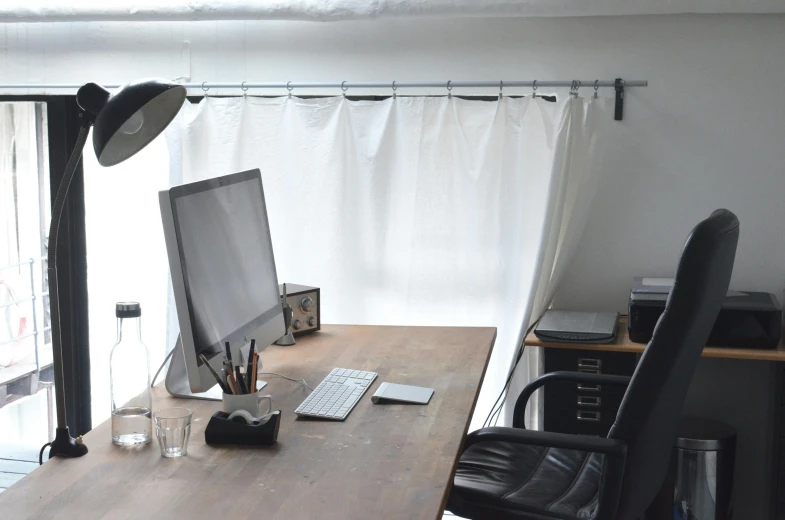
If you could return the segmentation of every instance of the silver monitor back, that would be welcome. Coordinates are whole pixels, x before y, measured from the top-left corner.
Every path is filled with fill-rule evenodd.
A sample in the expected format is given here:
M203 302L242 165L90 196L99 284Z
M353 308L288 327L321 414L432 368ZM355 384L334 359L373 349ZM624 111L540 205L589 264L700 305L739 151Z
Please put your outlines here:
M285 332L276 271L260 172L256 169L174 187L158 193L180 332L166 378L166 387L173 396L209 399L220 397L220 391L201 395L217 385L207 366L199 357L203 354L216 372L221 373L224 343L229 341L235 361L239 358L238 352L252 339L256 340L257 350L261 350L282 336Z

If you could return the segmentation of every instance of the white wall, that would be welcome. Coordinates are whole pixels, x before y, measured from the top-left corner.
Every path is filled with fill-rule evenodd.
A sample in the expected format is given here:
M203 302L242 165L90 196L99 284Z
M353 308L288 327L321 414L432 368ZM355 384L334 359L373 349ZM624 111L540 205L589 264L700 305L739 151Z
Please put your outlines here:
M3 82L120 82L142 76L190 76L191 81L312 81L325 80L568 79L579 77L649 79L649 88L628 90L623 122L615 124L605 178L588 223L582 246L556 302L574 308L624 310L633 275L671 275L688 229L717 206L736 211L743 226L733 281L734 288L768 290L783 296L785 258L785 88L785 16L680 16L566 19L396 20L316 24L296 22L221 22L126 24L25 24L0 26L0 67ZM735 396L738 407L727 416L740 430L737 512L740 518L763 518L768 505L768 468L772 438L754 437L767 428L768 407L756 393L739 402L747 377L755 377L765 390L772 380L767 364L748 366L738 380L723 379L726 397ZM190 57L182 51L184 39L191 42ZM701 391L695 399L713 398Z
M192 82L252 79L266 81L461 79L616 77L649 79L650 87L628 90L624 122L617 123L608 165L608 173L586 231L586 240L561 293L563 305L624 310L631 277L637 274L669 274L688 228L715 207L726 206L738 213L743 226L733 286L781 292L785 283L779 263L785 261L785 238L778 228L785 220L785 145L785 105L782 101L785 69L785 15L761 16L701 16L478 20L389 20L373 22L255 22L14 24L0 25L0 82L120 82L142 76L190 76ZM182 51L185 40L190 41L190 53Z

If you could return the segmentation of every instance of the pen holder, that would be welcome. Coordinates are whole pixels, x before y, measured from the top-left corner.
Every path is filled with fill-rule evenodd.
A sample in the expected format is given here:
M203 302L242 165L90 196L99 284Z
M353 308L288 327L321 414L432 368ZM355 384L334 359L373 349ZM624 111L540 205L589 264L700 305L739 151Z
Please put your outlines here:
M281 414L280 410L275 410L265 421L254 421L249 424L228 420L229 414L224 412L216 412L211 418L205 430L205 443L212 445L230 444L256 446L270 446L276 442L280 425Z

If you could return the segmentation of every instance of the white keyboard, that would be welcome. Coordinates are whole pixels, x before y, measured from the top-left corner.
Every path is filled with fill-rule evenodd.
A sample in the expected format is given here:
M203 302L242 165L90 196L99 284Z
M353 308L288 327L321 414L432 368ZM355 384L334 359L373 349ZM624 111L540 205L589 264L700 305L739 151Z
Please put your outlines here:
M300 405L295 411L296 414L305 416L337 420L344 420L376 378L377 373L364 371L340 368L334 368L330 373Z

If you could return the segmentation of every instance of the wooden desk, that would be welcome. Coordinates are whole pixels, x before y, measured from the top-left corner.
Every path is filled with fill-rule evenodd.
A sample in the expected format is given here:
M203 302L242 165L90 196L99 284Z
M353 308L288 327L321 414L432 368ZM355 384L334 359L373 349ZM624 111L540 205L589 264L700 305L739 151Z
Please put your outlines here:
M320 333L298 338L295 347L270 347L263 352L264 370L306 379L314 387L336 366L376 371L379 376L344 423L297 418L292 412L308 393L301 385L277 377L265 376L275 407L284 411L277 445L269 448L211 447L204 444L204 427L221 403L173 399L159 385L154 392L154 407L187 406L195 411L187 458L162 459L156 441L144 447L125 449L112 446L108 420L84 436L91 452L79 459L52 459L0 495L0 517L11 519L186 519L190 520L291 519L324 519L441 518L460 448L472 414L497 331L492 328L445 328L325 326ZM383 380L432 387L436 390L428 405L372 405L370 397Z
M629 338L627 326L627 316L622 316L619 321L617 337L613 343L605 344L547 342L541 340L532 332L526 337L525 344L529 346L534 346L548 348L560 348L576 350L607 351L615 352L642 353L646 347L646 344L632 342ZM764 361L785 362L785 345L781 344L775 349L757 349L714 347L708 346L704 348L702 356L709 358L742 359Z

